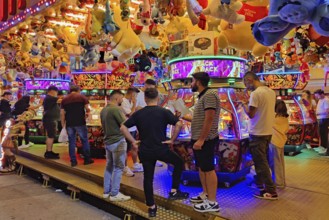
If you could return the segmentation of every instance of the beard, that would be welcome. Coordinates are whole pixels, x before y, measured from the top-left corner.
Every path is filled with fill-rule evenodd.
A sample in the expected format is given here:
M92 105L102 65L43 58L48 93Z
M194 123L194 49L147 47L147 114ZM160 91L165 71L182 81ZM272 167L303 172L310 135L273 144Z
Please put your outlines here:
M191 87L192 91L193 92L197 92L198 91L198 87L199 86L195 85Z

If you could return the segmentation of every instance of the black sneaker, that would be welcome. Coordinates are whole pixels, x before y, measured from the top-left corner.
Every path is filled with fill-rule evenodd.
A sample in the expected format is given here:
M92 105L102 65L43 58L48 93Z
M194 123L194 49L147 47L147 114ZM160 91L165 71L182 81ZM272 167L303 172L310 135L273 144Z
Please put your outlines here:
M85 165L93 164L94 162L94 160L90 159L89 160L85 160L84 162L84 166Z
M60 159L59 154L55 154L51 151L46 151L44 155L45 158L48 159L59 159L59 157Z
M260 199L271 200L278 200L278 196L277 193L271 193L267 192L264 190L262 191L258 194L254 194L253 196Z
M187 199L189 197L189 193L180 191L180 190L175 191L177 192L170 192L169 195L168 199L173 200L178 200Z
M202 195L202 193L201 193L198 195L190 198L190 202L195 203L201 203L206 199L208 198L208 195Z
M71 161L71 167L73 167L77 166L78 162L77 164L77 161Z
M257 189L261 191L265 190L265 188L263 184L257 184L253 181L249 183L248 186L249 187L255 189Z
M59 156L59 153L56 153L52 151L51 152L50 150L51 154Z
M149 217L156 217L157 207L156 205L155 208L148 208L148 213Z
M220 210L219 204L217 202L213 203L211 203L207 200L204 200L202 203L194 205L194 210L200 212L219 212Z

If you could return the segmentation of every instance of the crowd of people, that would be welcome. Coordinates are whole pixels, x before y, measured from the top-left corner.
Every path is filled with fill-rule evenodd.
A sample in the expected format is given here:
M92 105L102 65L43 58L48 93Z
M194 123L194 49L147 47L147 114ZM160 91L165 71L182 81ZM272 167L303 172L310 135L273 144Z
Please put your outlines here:
M143 184L148 213L150 217L156 216L157 206L154 201L153 186L155 167L163 165L160 161L173 165L172 186L167 198L173 200L189 199L194 204L194 210L201 212L211 212L221 210L216 198L218 181L213 162L215 148L219 143L218 126L220 110L220 101L217 91L209 88L210 76L204 72L193 73L191 87L192 91L198 93L198 98L192 115L182 115L178 112L174 113L158 105L161 96L157 90L155 81L148 79L142 92L135 88L129 88L125 94L118 90L112 91L108 98L108 103L100 112L101 123L104 133L104 141L106 153L106 163L104 175L104 190L103 197L113 201L126 201L132 198L120 192L120 184L122 175L133 177L135 172L143 172L144 177ZM288 111L284 101L277 100L275 92L261 82L256 74L252 72L247 72L243 79L246 89L250 91L250 98L248 102L239 102L239 107L243 109L249 118L249 150L252 156L256 173L254 181L249 185L259 190L254 196L261 199L274 200L278 199L277 189L286 187L284 160L284 146L287 140L287 133L289 129L288 118ZM79 86L71 85L69 94L62 98L58 97L58 88L54 86L49 87L45 98L42 104L44 109L42 122L47 133L45 159L59 159L60 155L52 150L57 131L59 121L66 130L68 135L70 163L72 167L77 166L76 149L76 136L78 135L82 143L82 151L85 166L95 162L91 159L86 120L90 112L88 99L81 94ZM4 93L0 103L0 125L3 129L2 147L6 156L8 172L14 170L13 138L17 137L20 147L25 148L34 144L29 141L27 121L34 116L25 112L32 112L40 106L30 106L30 96L23 96L11 109L10 102L12 95L9 91ZM189 197L189 193L181 191L179 186L183 169L184 161L177 153L172 150L174 142L178 135L182 126L181 120L191 121L191 144L199 174L202 190L197 196ZM314 94L317 103L313 100L310 91L303 91L302 101L311 116L317 120L319 128L320 146L318 150L321 155L329 156L328 145L329 101L322 90L317 90ZM8 120L15 124L15 119L18 123L15 129L21 131L8 133L4 132L13 125L7 124ZM166 130L168 125L174 126L173 134L169 140L166 136ZM127 152L132 154L133 165L132 169L127 166Z

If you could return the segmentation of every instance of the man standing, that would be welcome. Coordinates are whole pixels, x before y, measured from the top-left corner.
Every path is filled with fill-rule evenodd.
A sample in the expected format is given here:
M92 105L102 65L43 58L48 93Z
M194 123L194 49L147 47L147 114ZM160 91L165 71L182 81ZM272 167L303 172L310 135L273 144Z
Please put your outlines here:
M278 198L275 185L271 176L267 155L271 139L275 116L275 111L276 95L274 91L261 83L256 74L252 72L247 72L244 77L244 83L247 89L251 91L249 103L243 103L243 108L250 119L249 126L249 144L250 152L252 156L256 172L255 182L261 193L253 195L257 198L271 200L277 200Z
M217 176L214 167L214 154L215 148L218 144L219 140L218 133L218 127L220 108L220 101L216 90L212 90L207 87L210 80L209 75L204 72L197 72L192 75L193 77L191 87L193 92L199 92L199 99L195 106L192 119L183 117L184 119L192 121L191 130L193 150L197 166L199 167L199 175L203 190L199 195L191 198L190 201L194 203L200 203L193 206L195 211L202 212L206 212L219 211L220 209L219 205L216 200L217 188Z
M47 134L46 143L46 151L44 155L45 159L59 159L59 154L52 151L54 140L56 136L57 130L57 122L59 121L60 117L60 109L58 105L59 100L57 96L58 94L58 88L54 86L49 86L47 92L47 94L43 102L44 113L43 114L43 125L45 129Z
M121 106L126 117L128 118L135 112L136 108L136 96L139 91L138 89L134 88L129 88L125 96L121 105ZM138 157L136 149L132 149L132 145L128 140L127 143L127 153L130 151L132 155L132 159L134 164L133 166L134 172L143 172L143 168L141 164L137 162L138 158ZM127 165L127 159L126 161L126 165L124 169L124 175L129 176L134 176L134 174ZM131 128L129 128L129 130L132 136L136 139L137 133L137 129L135 126Z
M71 166L74 167L77 165L76 152L75 153L76 145L76 134L78 134L82 143L83 152L84 160L84 165L86 165L94 163L90 156L90 148L88 140L88 132L86 124L87 113L88 115L90 111L88 99L85 96L80 94L80 87L75 85L70 86L70 94L65 97L62 101L61 108L61 122L63 129L65 126L68 134L69 144L69 153L71 162Z
M316 116L318 121L320 138L322 148L321 146L319 149L319 155L324 156L329 156L328 145L328 136L329 116L329 99L324 95L324 91L320 89L314 92L315 97L318 101L316 109Z
M101 118L101 122L104 133L104 138L106 153L106 159L107 159L105 172L104 175L104 192L103 197L106 198L110 197L110 201L125 201L130 199L130 196L126 196L119 192L121 179L125 165L127 146L126 140L120 130L121 124L125 121L125 117L122 113L121 109L119 106L122 102L124 97L120 90L115 90L111 92L109 98L109 102L107 106L103 108L100 114Z
M175 200L188 198L188 193L182 192L179 189L180 180L183 169L183 159L170 149L168 145L172 145L174 141L177 137L182 126L182 123L170 111L158 106L158 91L154 88L145 89L145 99L147 106L136 112L121 126L121 130L125 137L131 142L133 147L137 149L138 147L135 138L133 138L128 129L136 125L140 135L139 157L144 169L144 180L143 184L144 188L144 192L146 199L146 204L148 207L149 217L156 217L157 207L154 201L153 194L153 180L156 161L159 160L172 164L174 168L172 179L172 188L169 194L169 199ZM166 130L168 124L176 126L173 134L171 140L167 140L166 135Z
M3 127L5 124L7 120L11 118L11 106L10 102L12 99L12 93L8 91L5 91L2 96L3 97L0 101L0 127Z

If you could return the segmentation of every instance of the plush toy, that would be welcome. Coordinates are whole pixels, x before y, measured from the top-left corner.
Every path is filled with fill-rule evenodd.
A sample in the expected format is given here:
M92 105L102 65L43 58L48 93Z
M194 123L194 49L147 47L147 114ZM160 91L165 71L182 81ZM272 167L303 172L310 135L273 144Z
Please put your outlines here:
M28 35L23 35L22 39L21 50L23 52L29 52L32 48L32 43L29 38Z
M103 31L107 34L112 33L116 31L120 30L120 29L116 23L114 22L113 15L113 11L111 9L110 5L109 0L107 0L106 5L105 20L103 26Z
M306 24L312 24L315 31L321 35L325 36L329 36L329 4L328 0L312 0L314 1L300 0L293 1L287 0L270 0L270 11L268 16L256 22L255 23L252 28L253 29L253 33L257 41L262 44L267 46L275 44L277 42L292 29L298 26Z
M309 81L310 79L310 70L309 66L306 61L302 58L300 58L300 66L299 70L302 72L301 79L302 77L302 82L304 83Z
M165 21L163 17L162 11L160 10L158 5L157 4L153 4L151 8L152 8L151 13L152 11L151 16L151 17L154 23L157 24L164 24L165 22Z
M170 14L174 16L178 16L180 17L184 16L185 13L184 0L171 0L170 7L169 12L170 10Z
M142 11L140 15L141 19L142 25L147 26L149 26L150 25L151 13L150 1L148 0L143 0Z
M130 0L120 0L121 17L121 18L123 21L127 21L129 19L130 13L129 4L130 6Z
M230 25L228 21L222 20L220 26L221 31L218 40L218 45L220 49L224 49L228 47L232 47L238 50L251 51L254 56L263 56L267 52L268 48L262 45L256 41L252 33L251 28L252 23L261 18L265 17L267 14L267 7L269 3L269 0L254 0L243 4L242 8L237 12L240 14L245 16L245 21L239 24Z
M112 34L113 37L109 47L111 47L113 56L116 56L120 62L124 62L133 57L137 54L140 49L144 49L144 46L137 35L136 35L131 26L129 22L130 21L123 21L121 18L120 13L120 9L114 5L113 9L114 13L114 20L120 29Z
M87 40L87 35L83 32L81 32L79 36L79 43L81 47L85 49L85 50L82 55L82 63L84 67L86 67L94 65L97 63L99 59L99 55L97 51L96 52L96 48L94 45L90 45L88 39Z

